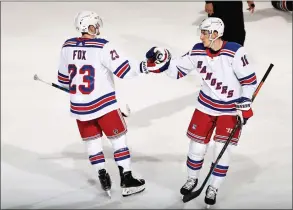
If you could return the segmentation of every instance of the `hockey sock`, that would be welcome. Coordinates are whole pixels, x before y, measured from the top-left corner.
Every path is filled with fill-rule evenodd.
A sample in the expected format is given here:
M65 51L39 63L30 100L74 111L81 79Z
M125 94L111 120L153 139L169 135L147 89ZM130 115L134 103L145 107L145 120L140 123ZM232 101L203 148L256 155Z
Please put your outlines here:
M229 145L218 163L216 167L212 173L211 177L210 184L211 185L217 189L218 189L223 182L226 176L229 166L230 157L231 153L231 149L235 147L236 146L230 145ZM223 147L224 143L219 142L215 142L214 147L214 161L215 161ZM212 164L213 166L213 163Z
M198 178L199 176L200 170L202 167L204 160L204 156L206 152L207 146L206 144L203 144L190 140L189 150L186 165L187 163L187 167L188 177L193 178Z
M88 153L89 159L90 162L97 172L101 169L104 169L105 167L105 160L102 147L102 139L100 138L99 138L92 140L88 140L84 141L85 146Z
M109 140L111 141L114 152L114 158L118 166L119 166L123 167L124 171L123 172L132 170L131 169L130 165L131 165L130 153L129 149L126 144L126 135L123 135L119 137L114 139Z

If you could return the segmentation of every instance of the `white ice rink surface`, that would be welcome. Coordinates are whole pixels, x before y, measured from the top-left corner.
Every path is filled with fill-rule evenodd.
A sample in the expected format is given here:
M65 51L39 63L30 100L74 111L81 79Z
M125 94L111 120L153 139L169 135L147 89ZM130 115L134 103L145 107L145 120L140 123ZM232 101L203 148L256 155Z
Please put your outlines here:
M132 110L132 116L126 120L129 128L128 143L132 153L133 173L146 179L146 191L141 194L125 198L120 195L118 170L112 158L112 150L108 141L104 139L106 163L113 180L112 200L108 199L100 188L97 175L89 163L74 119L69 116L69 98L67 94L54 88L33 80L33 75L37 72L42 79L56 82L57 67L60 48L66 39L78 35L73 26L73 18L79 10L94 10L103 17L104 25L102 33L106 38L117 43L130 55L141 60L149 48L155 45L169 48L174 56L179 56L186 52L199 40L196 26L205 16L203 11L204 3L130 3L115 2L107 3L35 3L6 3L1 6L1 151L1 208L157 208L202 208L204 204L204 194L186 204L182 203L179 191L187 176L185 164L189 141L185 134L192 114L199 89L199 80L194 74L177 81L162 75L147 75L128 80L116 79L117 95L122 105L128 103ZM271 62L275 65L253 105L255 115L244 128L240 142L233 155L227 178L220 189L215 208L292 208L292 36L292 15L272 8L269 2L257 2L255 15L245 12L247 34L245 46L249 54L250 61L254 66L259 81ZM210 152L207 157L200 178L201 183L207 173L212 157Z

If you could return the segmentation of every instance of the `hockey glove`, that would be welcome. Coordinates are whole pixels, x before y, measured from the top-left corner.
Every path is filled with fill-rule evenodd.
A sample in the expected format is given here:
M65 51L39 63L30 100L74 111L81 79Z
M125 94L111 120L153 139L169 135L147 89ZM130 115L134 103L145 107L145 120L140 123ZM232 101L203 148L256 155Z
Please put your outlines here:
M159 73L163 72L168 69L170 63L171 57L172 57L170 52L166 49L156 47L152 47L146 54L146 58L148 59L148 67L150 67L150 69L149 71L153 73Z
M245 125L248 119L253 116L253 112L251 108L251 100L243 97L244 98L241 98L235 103L238 117L240 118L242 124Z
M153 61L149 60L145 61L142 61L140 64L140 72L143 73L148 74L148 73L158 69L159 67L160 69L160 67L156 65Z

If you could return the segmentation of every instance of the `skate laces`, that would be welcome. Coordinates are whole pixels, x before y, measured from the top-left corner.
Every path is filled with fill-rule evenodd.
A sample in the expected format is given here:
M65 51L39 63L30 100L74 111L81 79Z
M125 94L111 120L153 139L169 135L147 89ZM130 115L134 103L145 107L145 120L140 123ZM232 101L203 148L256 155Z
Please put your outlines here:
M197 180L193 178L189 178L186 183L185 182L184 188L188 190L191 189L194 185L196 181Z
M127 174L128 178L128 179L139 180L137 181L141 182L141 178L140 178L135 175L134 176L130 170L129 174ZM126 171L125 173L127 173Z
M206 197L210 199L214 199L217 193L217 189L213 187L209 186L208 190L207 191Z

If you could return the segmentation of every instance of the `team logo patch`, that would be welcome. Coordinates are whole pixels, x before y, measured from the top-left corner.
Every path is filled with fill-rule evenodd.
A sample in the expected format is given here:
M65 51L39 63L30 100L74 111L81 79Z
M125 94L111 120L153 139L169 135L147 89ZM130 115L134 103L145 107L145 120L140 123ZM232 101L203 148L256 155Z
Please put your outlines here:
M119 130L118 132L118 129L114 129L113 132L114 134L118 134Z
M197 126L196 124L193 124L192 127L193 130L195 130Z

